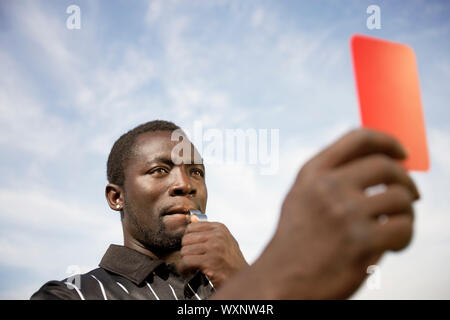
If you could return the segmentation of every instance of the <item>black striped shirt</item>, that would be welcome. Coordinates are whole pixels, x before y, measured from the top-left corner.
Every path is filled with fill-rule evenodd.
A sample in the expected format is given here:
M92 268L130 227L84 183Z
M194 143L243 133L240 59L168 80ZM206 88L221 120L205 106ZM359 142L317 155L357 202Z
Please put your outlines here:
M84 300L122 300L135 299L158 300L201 300L210 297L215 291L213 285L205 275L199 271L189 278L185 278L179 274L173 264L167 264L163 261L155 259L127 247L116 245L110 245L100 263L98 268L87 273L76 276L72 276L61 281L50 281L43 285L31 298L36 300L53 299Z

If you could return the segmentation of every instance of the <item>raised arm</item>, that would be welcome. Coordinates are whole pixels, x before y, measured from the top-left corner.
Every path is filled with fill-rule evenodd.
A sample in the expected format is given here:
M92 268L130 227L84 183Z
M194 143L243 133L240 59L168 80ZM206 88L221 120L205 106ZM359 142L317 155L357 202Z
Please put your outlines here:
M307 162L298 174L293 185L284 200L278 225L275 234L261 255L254 264L244 269L223 285L212 298L219 299L340 299L350 297L365 279L367 267L376 263L385 251L404 249L411 240L413 223L413 202L419 198L418 190L409 175L397 161L406 158L405 149L393 138L380 132L364 129L358 129L347 134ZM365 191L369 187L380 184L386 185L385 192L369 196Z

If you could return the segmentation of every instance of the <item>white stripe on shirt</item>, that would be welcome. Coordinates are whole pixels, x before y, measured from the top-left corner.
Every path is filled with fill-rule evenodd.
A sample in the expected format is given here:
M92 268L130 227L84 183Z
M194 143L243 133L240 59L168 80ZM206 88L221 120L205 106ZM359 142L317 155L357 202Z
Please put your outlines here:
M120 284L122 283L116 282L127 294L129 294L128 290L123 286L125 285Z
M210 285L214 291L215 292L216 291L214 286L210 280L208 279L210 278L207 278Z
M198 300L202 300L199 296L192 288L189 283L187 284L190 289L195 295L197 299Z
M104 298L104 300L108 300L106 296L106 295L103 285L100 280L99 280L93 275L90 276L92 277L96 280L98 281L102 294Z
M153 289L147 281L146 282L147 286L149 287L153 294L156 298L157 300L161 300L160 299L156 294Z
M65 284L70 286L74 288L78 294L80 296L81 300L85 300L85 299L82 293L81 292L81 291L77 286L70 282L67 281L63 283L65 283Z
M168 284L176 300L178 300L178 299L173 288L170 284Z

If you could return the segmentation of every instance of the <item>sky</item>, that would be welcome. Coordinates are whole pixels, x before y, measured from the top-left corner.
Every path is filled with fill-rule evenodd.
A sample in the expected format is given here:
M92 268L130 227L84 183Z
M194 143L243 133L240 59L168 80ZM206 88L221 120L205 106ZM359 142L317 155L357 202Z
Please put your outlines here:
M110 243L123 244L120 216L108 208L104 195L107 157L114 141L122 134L140 124L157 118L172 121L188 131L200 123L204 131L224 132L231 129L279 131L278 168L270 174L261 174L261 163L235 162L206 164L208 203L206 212L210 220L224 223L238 241L245 257L250 263L258 257L275 231L282 202L302 164L347 131L360 126L360 121L348 40L356 33L408 44L416 53L431 163L429 172L411 172L423 197L415 204L414 240L404 251L386 254L377 266L378 286L364 283L351 299L450 299L450 196L450 132L448 103L450 99L450 3L446 1L236 1L232 0L152 1L82 1L0 0L0 239L0 299L27 299L47 281L67 278L75 269L84 272L95 269ZM368 29L366 8L371 5L379 5L381 29ZM80 29L68 28L67 21L73 12L66 10L72 4L80 8Z

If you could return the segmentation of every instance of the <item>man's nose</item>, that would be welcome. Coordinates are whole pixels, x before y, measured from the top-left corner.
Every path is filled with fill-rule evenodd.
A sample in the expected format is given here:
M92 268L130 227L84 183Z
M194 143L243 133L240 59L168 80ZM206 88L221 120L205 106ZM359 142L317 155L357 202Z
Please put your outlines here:
M195 195L196 191L195 187L193 186L189 177L185 172L184 170L180 168L176 173L174 182L170 188L168 193L172 196L178 196Z

